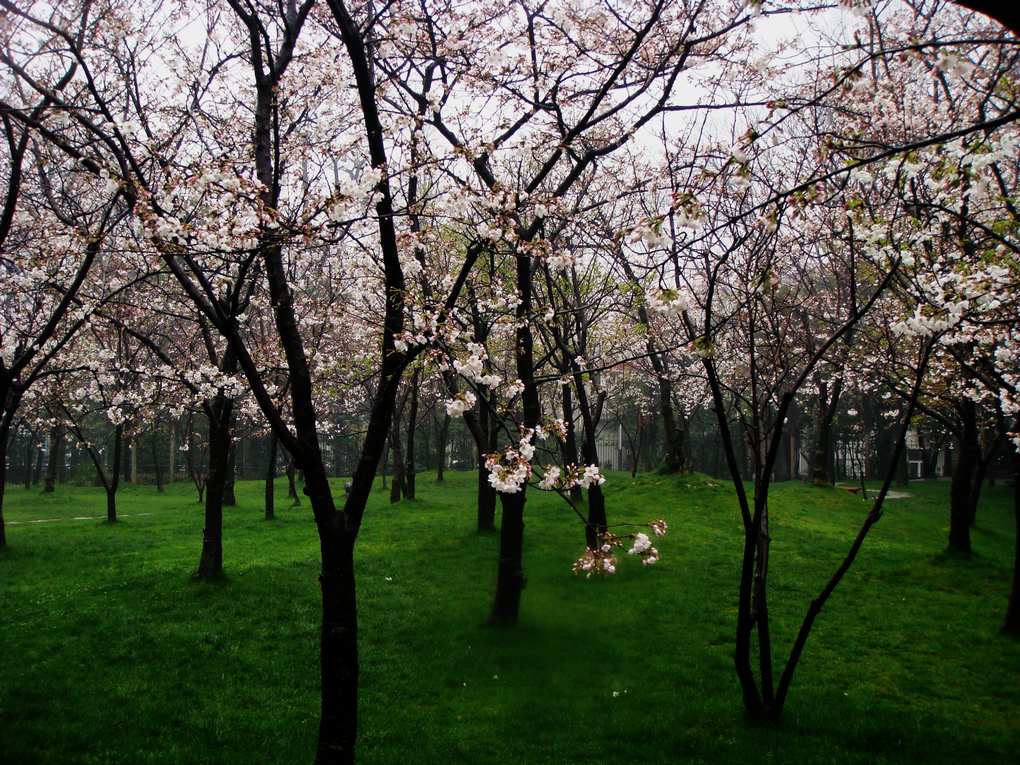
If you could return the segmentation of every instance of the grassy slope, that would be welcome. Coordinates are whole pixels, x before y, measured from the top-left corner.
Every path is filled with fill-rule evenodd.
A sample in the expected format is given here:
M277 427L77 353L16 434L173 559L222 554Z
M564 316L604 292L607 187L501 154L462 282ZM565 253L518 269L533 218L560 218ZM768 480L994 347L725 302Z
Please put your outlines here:
M912 484L913 498L894 501L819 621L795 680L783 725L754 728L743 723L731 658L740 525L729 488L703 479L613 476L606 487L613 522L669 519L671 534L661 542L662 563L648 570L627 559L613 579L586 581L568 573L583 538L577 522L548 494L529 499L523 625L499 632L483 626L494 574L498 537L473 532L473 476L453 474L441 490L423 473L417 502L391 506L375 491L359 547L363 663L361 762L560 763L613 759L625 762L1008 762L1020 743L1020 646L996 634L1006 601L1012 541L1008 488L989 489L980 514L973 561L944 558L947 483ZM0 556L0 763L310 763L317 721L317 540L308 508L290 509L281 493L277 522L262 521L259 483L244 483L225 523L226 582L204 586L188 580L198 558L202 519L192 491L180 483L164 494L128 486L119 503L126 518L114 528L93 520L10 526L10 550ZM777 650L787 651L804 608L843 554L866 509L862 501L843 492L789 484L774 491L771 606ZM63 488L54 496L12 488L6 504L8 521L103 514L101 490Z

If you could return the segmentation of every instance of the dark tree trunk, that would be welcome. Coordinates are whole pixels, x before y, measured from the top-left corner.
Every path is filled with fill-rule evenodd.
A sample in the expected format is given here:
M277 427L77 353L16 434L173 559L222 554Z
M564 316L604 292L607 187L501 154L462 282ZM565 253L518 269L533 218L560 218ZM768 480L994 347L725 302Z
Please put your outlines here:
M980 459L980 444L978 438L976 414L976 405L971 401L965 399L958 403L957 407L962 427L957 440L957 459L953 471L950 490L950 517L948 546L949 552L968 557L971 553L971 493L973 489L974 474Z
M200 559L195 577L201 580L211 580L222 575L223 567L222 538L222 524L224 497L229 468L229 453L231 449L231 437L230 428L232 420L233 402L220 393L209 407L209 419L208 476L205 489L205 521ZM234 367L225 363L224 367L229 374L235 371Z
M0 414L0 550L6 549L6 539L5 522L3 512L3 508L6 488L7 466L7 455L10 431L10 424L11 420L5 412Z
M273 520L275 516L275 499L274 494L275 488L274 484L275 480L277 447L278 447L278 438L275 431L270 433L268 462L265 478L265 488L264 492L265 502L265 520Z
M404 479L404 494L407 499L415 500L416 467L415 462L415 434L416 430L419 404L418 387L420 373L419 369L415 369L411 379L410 404L408 415Z
M518 623L521 594L525 584L523 569L523 545L525 494L523 490L514 494L500 494L502 517L500 528L500 548L495 598L488 623L498 626L510 626Z
M818 383L819 389L816 398L815 427L811 461L811 481L817 486L832 485L836 479L833 470L832 433L832 424L841 395L842 381L838 380L834 385L830 397L828 393L828 386L823 382Z
M318 742L315 765L353 765L358 723L358 692L360 677L360 665L358 651L358 627L353 548L353 539L338 539L336 543L328 546L339 548L324 555L320 579L322 602L322 622L320 634L321 709Z
M561 385L561 403L566 431L566 436L560 444L561 459L565 467L578 464L578 453L576 433L574 425L574 412L572 390L569 385ZM580 507L583 498L582 491L579 487L575 486L570 491L570 498L575 507ZM562 374L565 370L560 370Z
M117 425L114 430L114 442L110 481L106 484L107 507L107 523L113 523L117 522L116 503L116 496L120 480L122 465L123 441L123 425Z
M437 440L437 447L438 453L437 458L437 482L443 482L447 456L447 447L449 432L450 416L444 412L442 417Z
M489 474L484 465L485 457L480 457L477 475L478 484L477 489L477 531L482 532L495 530L496 498L496 492L487 479Z
M185 453L185 464L188 476L192 481L197 493L197 503L202 504L204 497L204 493L206 481L206 477L198 472L196 465L195 453L197 447L195 439L193 415L189 414L187 425L187 449Z
M672 388L665 354L659 353L649 328L646 335L646 349L657 380L659 409L661 414L665 433L665 448L662 465L662 470L667 473L683 472L690 469L686 443L687 439L686 428L678 424L672 400ZM640 288L640 283L628 260L622 256L621 250L620 262L630 283ZM644 302L638 300L638 318L644 326L650 328L651 324ZM636 473L636 465L632 472Z
M31 489L32 481L32 465L34 464L35 444L35 438L34 434L30 432L27 437L25 455L25 470L23 478L24 487L26 491Z
M162 467L159 457L157 433L155 427L151 434L151 439L150 441L157 492L164 493L164 479Z
M526 501L526 483L516 494L501 494L502 516L500 527L500 552L497 575L497 584L492 611L489 620L492 625L507 626L516 624L519 618L521 592L524 586L523 557L524 508ZM516 286L520 300L515 313L517 324L515 348L515 364L518 378L523 384L522 403L524 428L534 429L541 421L541 405L534 377L534 341L529 321L532 308L531 254L517 252L516 257Z
M176 480L176 455L177 447L176 440L177 422L171 418L168 427L167 471L168 481L172 483Z
M498 424L495 414L483 409L479 414L477 421L481 438L484 442L477 444L478 462L477 505L477 530L482 533L495 530L495 522L497 502L497 493L488 480L489 471L485 468L485 453L492 453L497 450Z
M55 491L55 487L60 473L60 469L63 462L64 454L65 428L62 425L57 425L51 430L50 439L50 455L45 478L44 492L51 493Z
M294 506L299 506L301 503L300 497L296 489L295 470L295 465L292 457L288 462L286 470L286 476L288 480L288 498L291 499Z
M995 432L989 435L991 439L987 452L979 451L979 459L974 471L969 507L970 523L972 529L976 524L976 515L988 468L996 457L1002 438L1001 433Z
M663 364L659 359L659 354L653 352L649 355L658 379L658 388L659 406L663 422L665 442L665 449L662 466L663 472L668 473L686 472L689 468L687 458L686 439L686 429L682 424L682 416L678 419L672 404L672 387Z
M575 367L574 378L578 393L578 403L584 427L584 437L581 445L585 464L599 466L596 438L596 431L602 403L597 403L595 407L599 412L593 411L592 403L588 397L580 371ZM596 549L600 544L602 535L607 529L607 519L604 495L600 487L594 483L588 487L588 517L586 525L586 544L591 549ZM682 469L682 465L676 469Z
M391 503L398 503L401 499L405 474L404 467L402 441L399 430L400 424L400 412L398 411L394 417L389 443L392 456L392 476L389 499Z
M236 466L237 444L232 438L232 427L228 424L227 431L230 445L228 451L224 484L223 489L223 505L233 507L237 505L235 490Z
M909 474L908 449L903 449L897 452L894 452L894 456L897 461L896 476L895 480L897 485L902 486L909 486Z
M1020 637L1020 453L1014 445L1012 458L1013 480L1013 499L1015 539L1014 546L1014 561L1012 583L1006 614L1002 627L1002 632ZM1020 422L1015 426L1020 428Z
M42 477L44 457L44 453L41 448L37 448L35 452L35 460L31 478L31 486L36 486L40 481Z

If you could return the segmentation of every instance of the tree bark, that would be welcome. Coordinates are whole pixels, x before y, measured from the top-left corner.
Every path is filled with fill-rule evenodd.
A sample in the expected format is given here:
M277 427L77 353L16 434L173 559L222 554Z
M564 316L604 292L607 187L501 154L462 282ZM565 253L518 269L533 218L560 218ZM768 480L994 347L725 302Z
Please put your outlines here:
M500 527L500 552L497 573L497 585L489 623L498 626L509 626L518 623L521 593L525 583L523 572L523 551L524 513L527 484L515 494L501 494L502 516ZM520 301L516 309L517 326L515 348L515 364L518 377L523 384L522 400L523 428L534 429L541 421L541 405L534 377L534 343L530 323L532 294L531 254L518 252L516 256L516 286Z
M300 497L296 489L295 470L295 465L293 457L287 463L286 472L286 476L288 480L288 498L292 500L292 506L300 506L301 502Z
M57 425L52 428L50 436L50 456L47 468L44 489L44 493L53 493L60 471L64 456L65 428L61 425Z
M276 459L278 443L278 437L274 431L270 433L268 463L265 478L265 487L264 491L265 505L265 520L273 520L275 516L275 498L274 494L275 486Z
M228 425L228 435L230 445L228 451L224 484L223 489L223 506L235 507L237 504L235 489L237 443L232 437L232 425Z
M980 456L980 444L978 438L976 412L976 405L968 399L963 399L956 405L962 427L957 439L957 458L954 466L950 489L950 518L948 544L949 551L955 554L969 557L971 553L971 494L973 487L974 476Z
M42 449L37 447L35 450L35 457L34 466L31 472L31 486L36 486L40 481L42 474L44 454Z
M407 499L414 500L416 484L415 448L415 435L417 423L419 403L418 388L420 373L420 369L415 369L411 379L410 404L408 415L404 478L404 494Z
M812 450L811 467L811 480L817 487L834 484L832 445L832 424L841 394L842 380L836 380L830 398L827 384L819 380L816 404L814 442Z
M164 478L159 456L157 440L157 431L154 427L150 437L151 451L152 460L157 491L160 493L164 493Z
M176 422L171 420L168 427L168 456L167 469L168 481L172 483L176 480Z
M114 441L110 480L106 485L107 509L107 523L117 523L116 498L121 474L123 442L123 424L118 424L114 430Z
M1002 627L1003 632L1016 636L1020 636L1020 453L1014 445L1012 458L1013 480L1013 501L1015 538L1014 543L1014 560L1011 590L1004 621ZM1014 426L1020 429L1020 421Z
M447 452L447 447L449 432L450 416L444 412L441 421L437 442L438 457L437 464L437 483L442 483L444 480L444 472L446 468Z
M208 581L221 576L223 571L222 524L224 497L229 467L229 453L231 449L231 427L233 411L233 401L220 392L209 407L209 421L208 476L205 488L205 520L201 553L195 578ZM224 362L224 372L229 375L236 371L233 354L228 350Z
M405 468L404 467L402 438L399 431L400 425L400 411L398 410L394 416L389 442L392 456L392 477L390 487L389 503L398 503L401 499L404 483Z
M11 420L4 411L0 416L0 550L5 549L7 545L5 523L3 510L6 488L7 466L7 455L10 431L10 424Z
M35 437L33 433L29 432L26 442L25 457L25 472L23 478L23 484L26 491L31 489L32 483L32 467L34 463L35 449Z

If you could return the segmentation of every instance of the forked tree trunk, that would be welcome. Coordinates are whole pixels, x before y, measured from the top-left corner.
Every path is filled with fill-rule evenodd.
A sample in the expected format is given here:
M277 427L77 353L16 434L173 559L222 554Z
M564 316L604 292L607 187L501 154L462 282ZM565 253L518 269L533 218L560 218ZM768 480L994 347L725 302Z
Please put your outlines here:
M685 472L689 469L686 444L686 429L682 423L682 417L678 418L672 403L672 387L664 366L659 359L659 353L651 352L650 358L658 378L658 388L659 406L664 428L665 442L665 450L662 467L663 472L668 473ZM649 338L649 347L653 343Z

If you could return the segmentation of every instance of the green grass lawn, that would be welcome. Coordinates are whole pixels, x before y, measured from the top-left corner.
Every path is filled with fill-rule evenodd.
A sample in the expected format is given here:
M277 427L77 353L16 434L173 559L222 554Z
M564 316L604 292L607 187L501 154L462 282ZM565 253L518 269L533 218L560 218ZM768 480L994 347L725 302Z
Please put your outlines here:
M979 512L972 561L945 557L948 483L912 483L911 498L891 501L851 571L819 619L798 672L781 726L745 724L731 659L741 532L731 489L703 478L611 475L606 487L611 523L668 519L671 533L658 544L663 560L651 569L624 559L617 575L600 581L573 577L569 566L583 548L583 530L558 498L529 494L522 625L509 631L484 626L495 574L498 537L474 532L473 475L452 473L443 486L421 473L418 500L390 506L381 490L374 492L358 548L362 665L360 762L368 763L739 763L1014 762L1020 742L1020 645L996 632L1007 601L1013 539L1009 488L989 488ZM52 496L10 487L6 507L10 549L0 555L0 763L311 763L317 727L318 543L307 504L291 510L281 490L276 522L262 520L261 483L239 483L239 506L225 512L225 581L211 585L192 582L200 547L202 512L189 485L175 484L165 494L129 485L120 496L118 525L70 518L104 514L102 490L62 487ZM842 557L868 506L847 492L781 483L774 491L771 605L776 652L787 651L806 606Z

